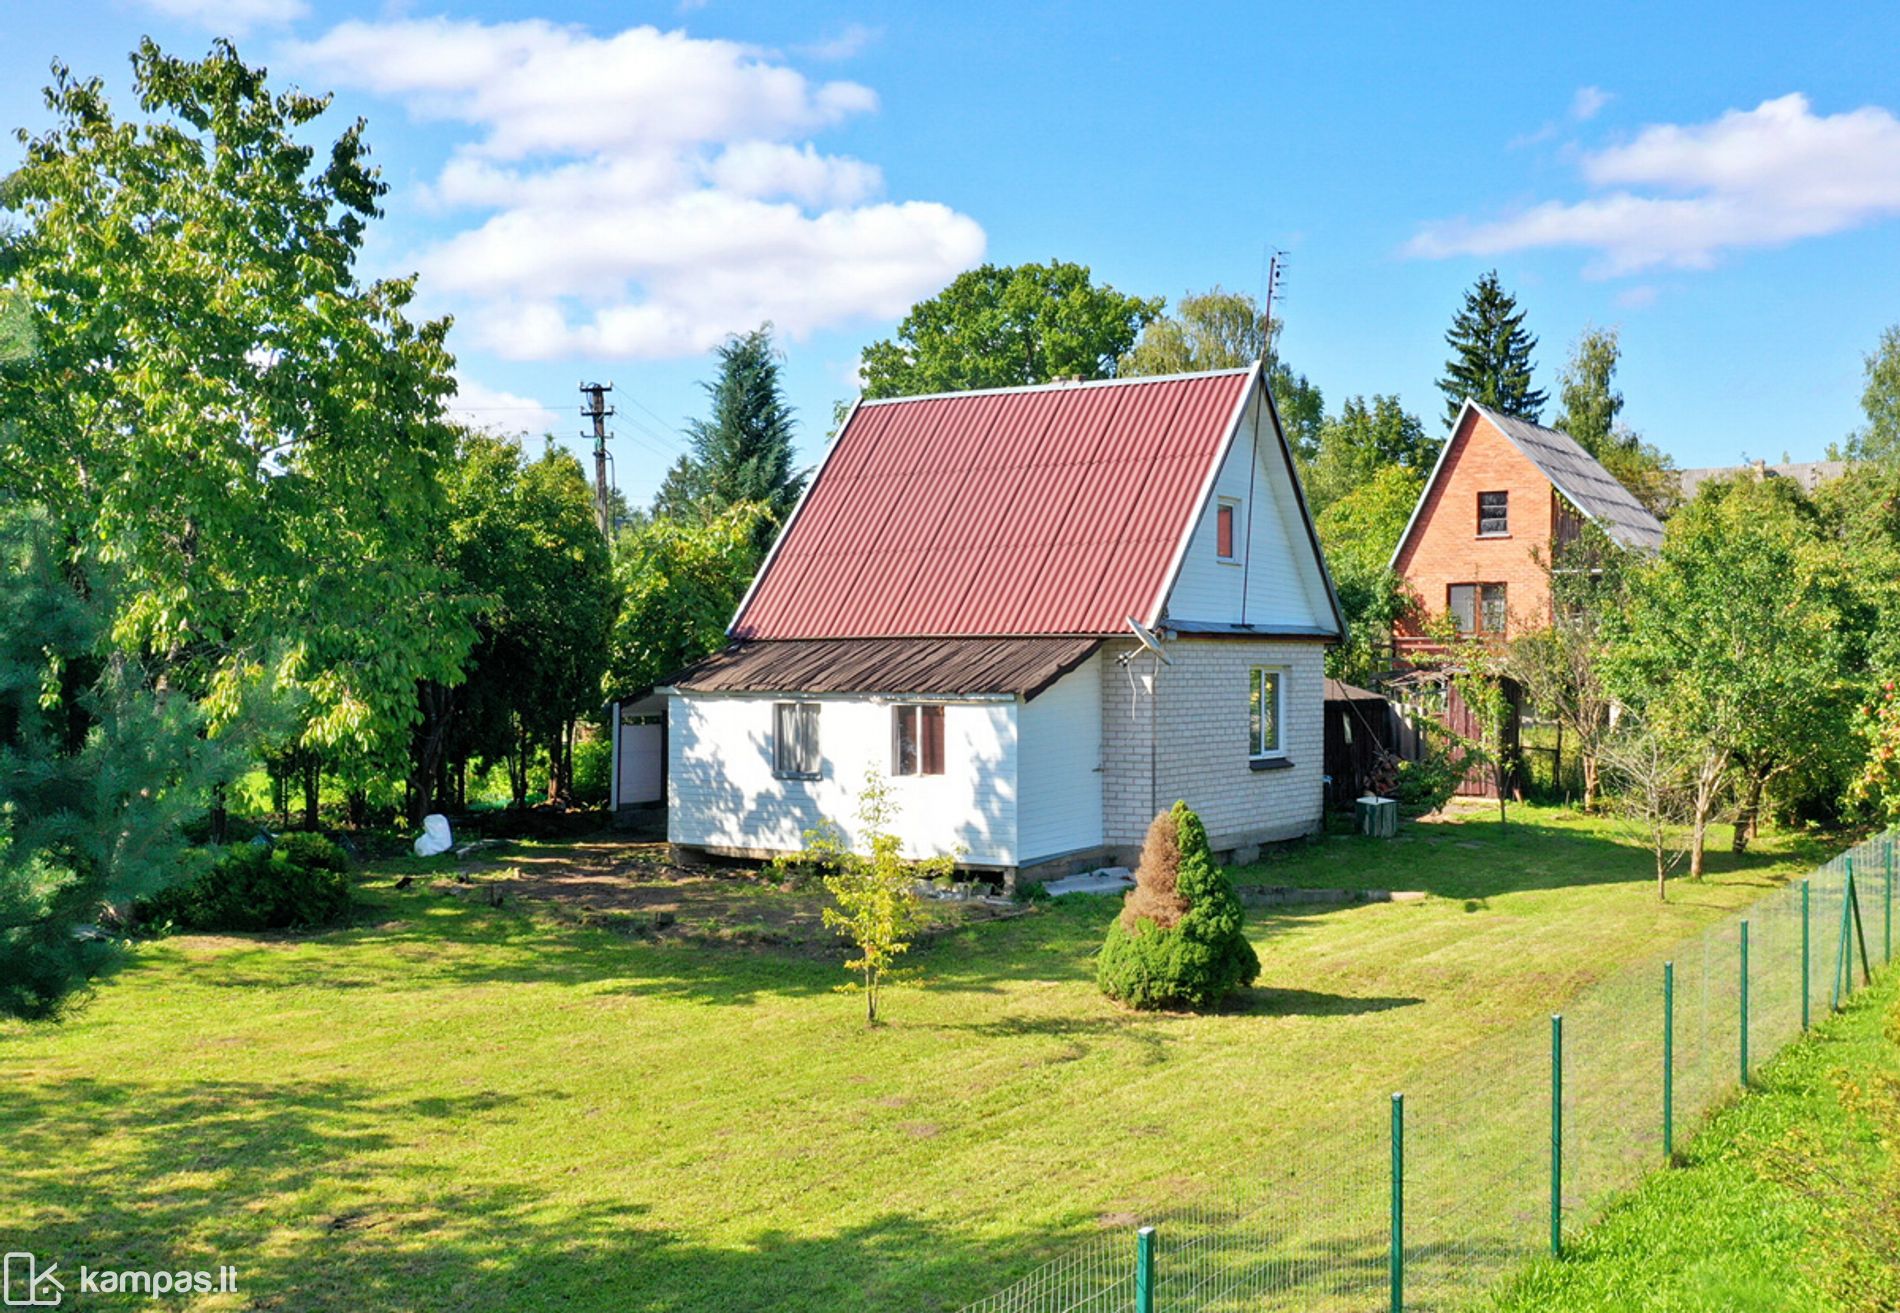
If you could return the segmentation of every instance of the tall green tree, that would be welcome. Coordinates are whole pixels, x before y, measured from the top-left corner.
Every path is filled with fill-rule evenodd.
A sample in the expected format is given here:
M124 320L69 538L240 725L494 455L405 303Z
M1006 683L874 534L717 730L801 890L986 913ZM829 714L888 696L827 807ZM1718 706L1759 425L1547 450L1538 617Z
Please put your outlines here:
M1690 873L1702 875L1709 827L1730 784L1738 786L1742 828L1751 827L1765 788L1778 777L1808 767L1847 739L1857 689L1849 667L1853 651L1843 610L1851 604L1839 561L1805 495L1788 480L1743 478L1713 481L1671 519L1660 554L1630 569L1626 597L1606 618L1605 681L1615 697L1641 714L1646 724L1688 751L1693 798Z
M1360 486L1337 498L1316 516L1316 527L1346 622L1346 640L1327 651L1327 674L1348 682L1363 683L1386 668L1383 654L1409 598L1402 580L1390 567L1390 559L1422 491L1425 475L1413 465L1389 464L1375 470Z
M1319 427L1324 417L1320 389L1285 363L1278 355L1277 344L1282 324L1267 319L1251 295L1226 291L1217 285L1208 292L1183 295L1172 313L1148 322L1136 344L1118 360L1117 376L1155 376L1244 367L1264 358L1267 377L1278 412L1296 453L1305 454L1316 448Z
M1554 426L1570 435L1659 518L1667 516L1679 500L1679 484L1672 460L1619 420L1625 400L1613 381L1622 354L1617 330L1587 328L1573 345L1570 358L1560 377L1559 399L1563 409Z
M1545 392L1533 387L1534 353L1539 340L1524 328L1525 315L1493 270L1486 273L1467 291L1445 339L1452 352L1438 386L1446 398L1447 425L1452 424L1467 397L1507 415L1537 421L1548 398Z
M1119 359L1132 348L1143 328L1161 313L1166 300L1133 297L1092 281L1088 267L1063 261L1015 266L984 265L958 276L943 292L912 307L894 338L872 343L861 357L865 396L875 398L1036 384L1071 375L1090 379L1114 377Z
M1851 459L1900 464L1900 324L1884 330L1875 351L1865 358L1865 383L1862 396L1862 408L1868 422L1850 437L1847 453Z
M598 712L618 601L609 550L594 520L592 491L579 460L551 443L533 459L514 440L467 432L446 481L449 512L444 535L444 557L470 594L478 598L477 637L461 684L425 680L421 692L424 715L415 737L411 798L414 811L454 804L467 762L506 765L514 805L525 804L533 762L545 755L550 800L567 797L572 787L572 748L576 722Z
M355 263L384 189L357 121L325 144L320 123L328 98L273 90L225 41L199 62L176 59L145 40L131 62L143 122L118 119L100 83L57 65L46 98L55 126L24 141L24 159L3 193L20 220L10 255L14 293L29 319L33 350L0 366L0 421L12 434L0 452L0 490L46 509L60 538L111 566L121 583L109 641L200 701L213 732L234 718L249 688L275 683L302 707L300 739L312 749L400 766L416 711L417 678L452 678L470 637L460 606L430 551L440 469L453 443L440 411L452 388L445 320L417 326L406 317L411 281L363 282Z
M1318 513L1361 486L1387 466L1398 466L1422 477L1435 462L1443 440L1428 435L1419 419L1405 410L1395 395L1376 395L1368 401L1361 397L1347 398L1338 415L1328 418L1320 428L1315 450L1302 464L1302 476L1309 500Z
M655 513L679 516L720 512L743 501L765 505L779 524L789 517L808 476L795 469L794 420L783 395L778 358L769 324L727 341L718 351L718 378L704 385L711 401L711 417L690 421L688 433L692 449L670 469L655 500Z
M755 503L738 503L707 521L659 517L624 531L615 551L615 573L622 601L611 639L610 687L624 694L649 686L725 645L725 632L760 563L759 529L773 522L767 509Z

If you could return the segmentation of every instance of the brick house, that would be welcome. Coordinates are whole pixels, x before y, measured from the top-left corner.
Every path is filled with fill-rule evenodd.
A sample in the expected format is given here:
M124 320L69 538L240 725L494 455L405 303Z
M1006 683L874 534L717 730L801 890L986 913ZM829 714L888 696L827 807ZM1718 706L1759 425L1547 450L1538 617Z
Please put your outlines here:
M1502 414L1467 399L1394 552L1391 565L1415 594L1420 608L1395 626L1395 649L1400 656L1422 657L1430 652L1429 622L1450 613L1461 632L1505 636L1546 625L1552 614L1546 569L1554 550L1575 537L1584 521L1595 522L1614 544L1650 552L1662 543L1663 526L1627 489L1567 434Z
M757 859L795 849L822 818L850 831L867 770L887 777L900 808L898 834L911 856L961 850L963 865L1009 878L1054 876L1134 855L1155 812L1183 798L1202 815L1215 849L1232 853L1315 830L1323 805L1323 652L1344 629L1284 433L1259 367L1249 369L860 402L846 421L736 614L728 647L664 683L668 840L680 849Z
M1481 738L1481 728L1442 671L1434 668L1438 642L1430 635L1434 624L1449 614L1460 632L1504 639L1548 624L1552 614L1547 568L1555 551L1576 538L1585 522L1595 523L1612 543L1629 550L1652 551L1662 544L1663 526L1624 486L1567 434L1500 413L1467 399L1392 556L1392 566L1414 595L1415 605L1393 626L1396 664L1416 671L1393 680L1392 688L1415 713L1428 715L1466 739ZM1505 680L1510 709L1500 743L1507 761L1517 759L1524 694L1513 681ZM1459 793L1496 797L1497 777L1481 767L1467 776Z

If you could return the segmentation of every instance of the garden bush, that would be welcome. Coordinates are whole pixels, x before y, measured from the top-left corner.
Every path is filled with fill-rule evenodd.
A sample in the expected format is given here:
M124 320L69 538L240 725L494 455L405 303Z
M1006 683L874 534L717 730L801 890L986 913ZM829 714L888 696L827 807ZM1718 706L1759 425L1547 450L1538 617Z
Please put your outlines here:
M1158 816L1149 829L1136 875L1137 884L1111 928L1098 960L1098 985L1108 996L1136 1008L1210 1008L1257 979L1260 964L1244 929L1244 911L1227 876L1213 857L1201 819L1182 801Z
M140 923L204 931L259 931L312 928L334 924L346 918L350 905L347 857L335 844L318 835L297 833L279 836L269 847L256 842L228 849L210 869L138 903L136 911Z

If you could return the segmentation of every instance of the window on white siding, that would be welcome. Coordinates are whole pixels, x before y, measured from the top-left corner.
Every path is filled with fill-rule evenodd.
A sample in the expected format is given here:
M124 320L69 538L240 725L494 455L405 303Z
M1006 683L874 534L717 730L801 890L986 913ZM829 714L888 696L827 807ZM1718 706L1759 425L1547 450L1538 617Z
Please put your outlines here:
M1284 685L1283 672L1274 669L1256 668L1251 671L1249 710L1250 756L1257 759L1284 756Z
M944 707L940 705L900 705L893 708L893 775L944 775Z
M1216 506L1216 549L1217 559L1227 562L1238 562L1237 539L1236 532L1239 503L1232 499L1222 499Z
M821 773L818 738L818 703L774 703L774 770L777 775L798 778L816 777Z

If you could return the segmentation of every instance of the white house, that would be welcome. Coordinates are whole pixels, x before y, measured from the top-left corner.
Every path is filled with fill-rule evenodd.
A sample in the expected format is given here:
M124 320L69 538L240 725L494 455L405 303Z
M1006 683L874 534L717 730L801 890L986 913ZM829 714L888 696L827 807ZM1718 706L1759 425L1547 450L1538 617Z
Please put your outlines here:
M1216 850L1243 850L1313 831L1322 815L1322 650L1342 633L1340 613L1272 399L1257 369L862 402L853 410L736 614L728 647L665 684L665 720L623 724L622 741L663 745L664 763L618 763L615 780L664 781L670 842L684 850L757 858L801 848L803 832L829 817L850 835L867 771L888 775L901 808L898 830L913 856L959 849L967 867L1039 879L1134 854L1154 813L1183 798L1202 815Z

